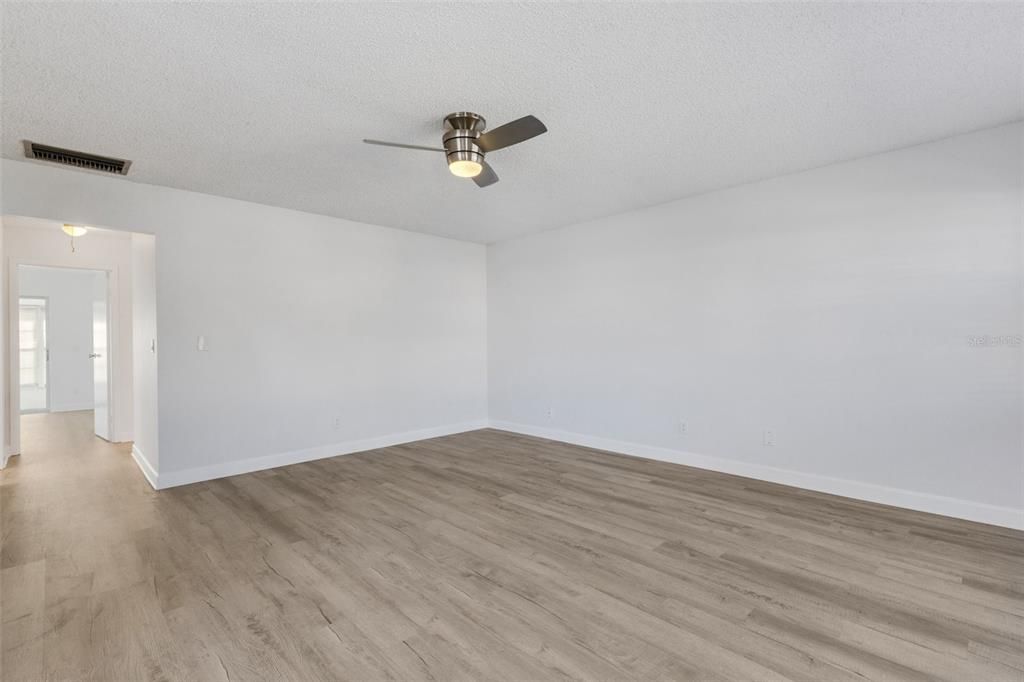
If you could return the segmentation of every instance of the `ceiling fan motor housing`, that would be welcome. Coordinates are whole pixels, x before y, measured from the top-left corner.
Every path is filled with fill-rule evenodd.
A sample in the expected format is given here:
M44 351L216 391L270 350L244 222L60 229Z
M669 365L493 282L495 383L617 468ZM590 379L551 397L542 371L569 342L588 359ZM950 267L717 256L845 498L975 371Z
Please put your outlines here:
M447 128L443 136L443 141L448 163L450 164L456 161L468 161L483 164L484 152L475 144L486 126L486 120L481 116L471 112L458 112L446 116L444 120Z

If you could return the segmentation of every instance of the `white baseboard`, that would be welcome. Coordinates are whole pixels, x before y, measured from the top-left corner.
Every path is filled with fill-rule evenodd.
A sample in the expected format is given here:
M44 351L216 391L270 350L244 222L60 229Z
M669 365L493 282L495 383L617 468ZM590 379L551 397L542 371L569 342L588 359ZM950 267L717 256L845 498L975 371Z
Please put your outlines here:
M253 458L170 472L161 472L156 478L155 488L162 489L310 461L397 445L416 441L486 428L489 424L485 419L471 422L399 433L327 445Z
M1024 530L1024 509L1005 507L862 482L788 470L724 458L692 453L510 422L491 420L490 427L497 429L632 456L674 463L857 499L1016 529Z
M132 456L147 480L154 489L159 489L157 473L143 453L133 443L131 452Z
M116 443L121 443L130 442L134 440L132 432L112 432L111 442Z

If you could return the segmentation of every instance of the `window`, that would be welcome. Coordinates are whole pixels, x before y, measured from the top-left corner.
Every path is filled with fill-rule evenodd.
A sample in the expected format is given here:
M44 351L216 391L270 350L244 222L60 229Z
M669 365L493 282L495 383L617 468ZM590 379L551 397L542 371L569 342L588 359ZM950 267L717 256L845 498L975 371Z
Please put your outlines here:
M46 300L39 298L21 298L19 310L19 326L20 382L21 386L45 387L47 378L46 373Z

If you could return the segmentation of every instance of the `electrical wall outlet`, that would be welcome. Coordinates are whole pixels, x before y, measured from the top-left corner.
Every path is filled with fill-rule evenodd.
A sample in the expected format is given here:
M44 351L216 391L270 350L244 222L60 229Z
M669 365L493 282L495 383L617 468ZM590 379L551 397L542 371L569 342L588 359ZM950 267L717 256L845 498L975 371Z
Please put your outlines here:
M776 434L774 430L765 430L763 433L763 446L768 447L774 447L776 444Z
M554 413L553 407L549 406L546 408L545 415L548 420L549 420L553 419Z
M689 430L688 423L684 420L678 420L676 427L677 433L681 435L687 435Z

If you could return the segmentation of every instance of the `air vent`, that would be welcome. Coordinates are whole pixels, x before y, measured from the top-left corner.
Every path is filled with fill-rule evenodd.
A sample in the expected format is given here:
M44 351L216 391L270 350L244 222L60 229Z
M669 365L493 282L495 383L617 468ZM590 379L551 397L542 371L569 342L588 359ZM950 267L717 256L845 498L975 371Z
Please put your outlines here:
M26 157L48 162L56 163L77 168L121 175L126 175L131 165L131 161L95 155L72 150L43 145L25 140L24 144Z

